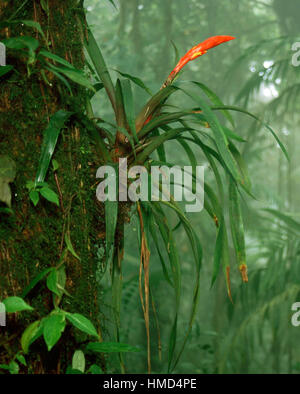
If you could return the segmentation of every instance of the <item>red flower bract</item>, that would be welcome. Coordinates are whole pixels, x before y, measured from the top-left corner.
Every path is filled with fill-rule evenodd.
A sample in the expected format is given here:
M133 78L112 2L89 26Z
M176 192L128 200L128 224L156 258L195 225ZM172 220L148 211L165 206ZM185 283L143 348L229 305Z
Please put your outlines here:
M180 70L190 61L195 59L200 56L204 55L208 50L225 42L235 39L235 37L223 35L218 35L220 36L214 36L209 38L196 46L192 48L183 56L175 67L170 74L167 80L168 83L172 82L172 81Z

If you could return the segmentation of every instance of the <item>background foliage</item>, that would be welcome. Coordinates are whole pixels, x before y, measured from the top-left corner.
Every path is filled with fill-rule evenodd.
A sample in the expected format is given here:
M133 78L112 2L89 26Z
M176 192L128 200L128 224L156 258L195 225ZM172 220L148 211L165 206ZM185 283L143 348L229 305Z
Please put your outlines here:
M180 79L200 81L214 91L226 104L243 106L272 126L287 148L291 161L286 160L275 140L260 123L235 112L235 132L244 140L234 141L246 161L252 185L253 200L243 192L241 204L245 225L249 284L242 283L237 269L231 271L232 304L228 296L224 276L219 275L213 285L216 238L216 225L205 211L189 216L193 231L203 246L203 254L200 287L200 301L193 326L180 362L173 364L175 373L297 373L300 369L298 328L291 326L291 305L299 299L299 243L300 221L298 206L297 130L299 107L299 68L292 66L292 44L300 39L298 32L300 6L296 0L290 0L287 6L282 0L233 0L227 3L216 0L127 0L111 1L85 0L87 21L104 55L115 84L122 72L138 76L153 93L157 91L175 64L177 49L181 55L192 46L212 35L227 34L238 38L228 46L224 45L185 67ZM20 206L23 194L28 192L34 207L42 200L43 221L39 224L28 222L32 227L53 221L49 235L54 245L59 235L56 230L57 222L62 228L61 255L54 249L51 269L42 251L47 241L40 236L36 239L39 245L37 258L46 270L40 279L51 292L55 309L37 325L30 326L32 336L43 334L49 351L66 328L61 344L74 328L97 339L101 330L101 342L87 343L86 337L72 332L72 345L79 340L81 347L74 353L69 372L86 370L82 350L101 354L89 368L89 373L108 372L124 371L141 374L147 370L147 333L145 329L145 315L141 306L138 273L140 261L140 247L136 240L143 241L144 232L140 230L142 218L148 227L148 208L143 206L125 227L125 253L123 263L122 303L118 304L118 280L111 288L111 273L104 260L105 250L103 240L103 206L94 213L93 180L89 165L95 165L89 139L81 130L92 131L91 122L79 112L92 87L88 79L67 63L52 56L49 52L40 52L39 59L42 78L48 83L46 70L60 78L63 88L59 87L50 112L63 108L52 117L45 132L50 129L58 135L72 114L69 109L76 109L76 122L72 124L71 134L63 132L64 145L76 156L69 160L59 147L50 170L53 185L44 182L49 162L42 150L40 162L48 163L45 168L38 164L39 152L33 140L26 148L34 150L34 163L30 175L17 173L16 185L23 174L26 179L37 179L26 184L27 190L13 190ZM152 372L165 372L172 356L172 343L183 344L190 320L195 272L193 251L187 240L185 227L181 225L174 231L182 275L182 298L176 321L178 328L176 338L174 332L174 311L177 307L173 289L168 285L161 269L163 243L154 244L155 238L144 240L151 251L150 276L151 307L150 320ZM83 36L77 19L74 28L70 25L64 27L71 40L65 43L58 40L55 53L69 60L79 68L83 68L83 56L76 44L76 37ZM93 95L87 115L104 118L108 124L115 121L108 97L102 88ZM61 197L53 193L57 176L63 170L63 196L70 194L70 202L60 221L46 216L49 208L45 200L62 208ZM106 220L106 263L112 246L116 216L115 205L105 208L110 214ZM205 156L196 146L190 146L198 162L206 165L206 181L215 191L218 187L212 163L207 164ZM176 164L189 165L180 146L171 140L166 146L167 157L176 158ZM36 47L34 39L22 44L28 51L26 84L30 82ZM196 104L184 95L175 95L167 103L192 109ZM23 354L17 353L5 369L15 373L25 366ZM32 308L13 298L7 305L11 312L25 310L25 318ZM135 103L146 103L149 93L133 85ZM74 302L62 299L65 285L77 292ZM27 99L25 107L33 125L36 121L32 100ZM65 260L69 272L74 270L76 283L70 283L61 267ZM34 260L29 276L24 265L17 291L34 271ZM116 233L118 248L117 261L122 253L122 230ZM26 263L32 258L31 236L25 247ZM166 210L165 214L172 226L176 226L178 220L173 212ZM235 257L234 242L229 242L229 260L234 266ZM1 236L5 239L12 223L4 221ZM7 245L3 244L1 251L3 260L9 260ZM33 207L26 202L26 218L32 217ZM42 312L44 301L37 300L33 306ZM100 216L97 237L91 230ZM24 122L21 118L16 124L20 136ZM41 6L47 15L48 1L41 1ZM39 129L46 128L45 119L40 117ZM122 220L132 213L124 206ZM14 180L15 170L12 164L9 179ZM86 74L95 75L91 67L85 67ZM59 332L55 338L51 335L53 325ZM23 335L22 349L30 344ZM40 82L33 86L39 96ZM13 349L4 357L9 363ZM231 201L235 201L235 191L231 188ZM89 315L98 330L83 315ZM8 41L11 49L17 49L14 42ZM127 85L116 83L124 92ZM13 154L18 157L17 148L12 146ZM73 185L68 174L78 180ZM224 223L230 228L229 214ZM87 47L90 56L96 48ZM98 140L100 152L106 151ZM74 8L67 8L71 17ZM3 94L2 101L6 106L7 100ZM63 310L56 310L62 301ZM48 296L47 309L52 302ZM2 127L9 123L2 120ZM124 345L116 345L116 339Z
M97 39L109 60L109 67L141 77L150 89L156 90L174 64L173 40L180 53L209 36L217 34L229 34L238 38L230 48L223 46L187 66L181 79L199 79L217 93L226 103L243 105L270 123L287 147L291 160L287 162L272 137L249 119L239 115L235 116L238 132L247 142L243 148L256 200L247 199L243 204L243 212L246 216L245 222L249 280L247 285L241 285L238 272L232 274L233 306L228 299L222 277L218 278L214 288L210 289L215 230L204 212L192 218L194 228L205 246L201 280L200 306L192 333L182 360L174 372L216 373L297 373L299 369L299 330L290 323L292 303L298 300L299 269L298 242L299 226L291 228L289 218L299 222L298 201L297 127L299 115L299 69L292 66L292 44L299 40L298 24L300 13L299 2L234 0L229 2L214 0L166 0L162 1L128 0L118 2L118 11L104 2L88 0L86 4L88 11L88 18ZM126 237L127 249L124 265L124 296L122 334L128 343L145 341L142 313L139 303L137 287L133 279L137 262L134 236ZM152 285L156 300L160 300L158 312L163 344L171 323L169 289L165 286L159 268L158 255L151 254ZM188 316L184 317L189 305L189 285L193 275L190 250L184 238L183 229L177 229L183 272L183 298L180 324L182 337ZM131 371L143 372L143 355L127 355ZM99 94L94 97L94 107L103 109L103 96ZM284 220L264 208L279 210L288 216ZM180 155L180 147L168 147L172 155ZM158 372L163 369L158 357L153 368ZM142 90L137 89L134 94L146 97ZM151 354L159 354L154 345ZM286 64L278 70L277 62ZM130 224L134 231L138 225ZM181 164L186 164L184 157Z

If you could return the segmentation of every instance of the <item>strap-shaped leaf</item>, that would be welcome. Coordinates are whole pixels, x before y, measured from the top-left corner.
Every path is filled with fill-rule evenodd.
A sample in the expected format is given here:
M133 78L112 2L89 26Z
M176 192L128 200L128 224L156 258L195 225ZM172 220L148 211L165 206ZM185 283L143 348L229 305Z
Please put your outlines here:
M288 161L289 159L290 161L288 153L285 147L275 132L268 124L264 122L255 115L244 109L239 107L233 106L215 106L217 107L212 107L212 110L226 110L235 111L246 114L254 119L258 122L262 124L273 136L284 154Z
M80 314L76 313L67 313L66 311L65 315L71 324L83 332L84 332L95 337L99 338L98 334L92 322L84 316Z
M183 117L190 116L194 117L200 120L205 120L205 117L203 115L196 113L192 110L185 110L185 111L166 113L164 113L158 116L156 116L146 124L143 127L139 133L139 138L145 137L147 135L154 129L158 127L164 128L168 124L181 121Z
M116 201L111 201L107 200L106 202L105 200L105 212L106 234L106 260L108 265L112 260L114 251L115 239L115 235L118 216L118 202Z
M190 130L182 126L182 128L170 129L169 131L158 136L153 138L149 144L145 147L141 153L137 155L136 162L139 163L144 163L151 153L155 151L158 147L162 145L167 141L172 139L183 132Z
M231 178L229 181L229 208L231 229L232 237L237 259L240 271L241 271L243 281L246 282L248 281L247 275L246 258L245 241L244 232L244 228L240 203L239 193L236 185Z
M41 58L43 57L46 58L53 60L57 63L61 64L66 67L70 69L74 70L75 68L72 64L67 61L59 56L48 51L44 49L40 49L38 57Z
M280 211L273 209L268 208L263 210L270 213L274 216L280 220L288 226L288 229L292 229L298 233L300 233L300 223L293 218L293 217L286 214Z
M238 166L240 172L241 180L241 184L244 189L247 193L251 195L251 183L246 164L242 156L236 147L232 142L229 142L229 148Z
M203 83L195 81L192 82L198 86L198 87L202 89L202 90L214 105L217 105L224 106L224 105L221 99L211 90L205 85ZM233 127L235 127L234 121L229 111L228 111L224 109L222 112L225 117L226 117Z
M196 315L197 308L199 300L200 290L200 272L202 260L202 247L199 240L192 227L189 221L174 200L170 202L161 202L168 206L176 212L184 227L186 233L191 244L193 253L196 270L195 286L193 292L193 301L192 303L188 327L187 331L185 335L184 340L181 346L176 358L172 364L175 349L176 339L177 313L175 318L170 340L169 354L169 358L168 371L171 372L176 366L183 352L193 325L194 320Z
M72 81L94 92L96 92L92 84L89 79L85 76L83 72L77 69L68 67L61 67L63 66L58 67L48 62L47 61L48 67L48 69L53 70L61 74L62 74L68 78Z
M92 61L96 71L100 79L103 83L114 110L116 113L116 105L115 90L108 70L102 54L100 49L89 27L88 30L88 37L85 41L85 46L90 57Z
M93 352L100 353L129 352L138 352L141 350L140 349L129 345L124 343L116 342L91 342L87 345L86 349Z
M136 119L136 129L138 134L139 132L147 120L155 111L159 109L168 97L178 90L178 88L174 86L168 86L157 93L151 98L140 112Z
M58 138L62 128L66 125L65 124L72 114L71 112L67 112L62 110L60 110L52 116L48 125L44 132L42 148L35 183L44 182L49 166L50 162L54 152Z
M135 110L133 96L131 85L129 80L127 79L121 81L121 86L123 95L123 102L125 113L130 130L133 136L136 143L139 143L136 131L135 118Z
M37 284L38 283L51 271L55 269L56 268L50 267L49 267L40 272L29 284L23 291L22 294L23 299Z
M228 171L233 177L236 181L240 183L241 181L240 175L236 164L228 147L228 140L224 131L218 119L214 114L212 110L203 98L199 95L196 96L192 93L185 90L181 89L187 96L191 98L198 103L203 112L203 114L206 118L209 124L214 136L214 140L221 157L225 164Z
M151 96L152 96L152 94L149 88L147 88L147 87L141 79L131 75L127 73L124 73L116 69L113 70L115 71L125 78L129 79L130 80L135 84L143 89Z

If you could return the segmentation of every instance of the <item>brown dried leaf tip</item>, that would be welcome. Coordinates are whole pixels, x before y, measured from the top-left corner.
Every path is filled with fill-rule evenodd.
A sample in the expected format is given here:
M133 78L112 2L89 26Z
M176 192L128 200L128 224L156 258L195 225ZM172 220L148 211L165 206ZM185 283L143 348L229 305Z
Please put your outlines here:
M241 273L243 282L247 283L248 281L247 269L247 265L245 264L241 264L239 268Z
M216 227L219 227L219 223L218 218L215 214L213 218L213 219L215 223Z
M233 301L231 292L231 288L230 273L230 266L227 266L226 269L226 276L227 288L228 296L230 300L232 303L233 305Z

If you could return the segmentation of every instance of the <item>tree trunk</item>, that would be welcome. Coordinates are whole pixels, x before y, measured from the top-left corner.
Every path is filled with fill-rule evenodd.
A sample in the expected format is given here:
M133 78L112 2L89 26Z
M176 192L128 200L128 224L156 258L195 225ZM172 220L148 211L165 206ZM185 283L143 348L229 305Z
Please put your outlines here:
M42 198L35 208L29 198L26 182L34 180L37 170L44 130L52 114L59 110L73 110L84 111L86 94L84 90L71 83L73 98L69 95L64 85L52 74L46 75L52 86L46 83L38 70L33 69L28 77L25 60L16 57L16 51L8 50L6 63L14 66L17 71L2 80L0 87L0 155L7 155L16 162L17 174L15 180L11 185L13 214L0 214L0 299L14 295L20 295L22 291L37 274L47 267L57 266L65 246L65 233L69 236L76 253L80 256L80 261L69 253L65 256L65 262L67 277L67 291L73 295L71 299L66 296L63 307L68 311L81 313L93 320L100 333L96 280L97 261L95 244L103 242L104 226L102 218L101 207L96 209L95 198L95 173L97 167L94 154L84 130L72 120L67 125L60 136L54 157L60 165L55 174L50 167L46 180L61 198L59 207ZM82 22L84 13L82 2L73 0L52 0L48 2L16 0L0 2L0 20L32 20L40 23L49 45L49 50L70 62L78 69L84 69L83 37L85 26ZM32 314L22 314L8 319L6 330L0 330L0 363L7 362L1 348L18 350L18 340L9 338L33 321ZM35 308L34 315L35 320L44 316L53 308L51 295L44 282L31 292L26 300ZM0 30L0 39L22 35L34 36L42 46L46 44L41 35L35 30L19 23ZM41 364L37 362L34 373L60 371L60 363L50 362L53 357L53 351L43 355ZM74 350L63 338L64 346L59 350L65 354L64 361L69 362ZM68 333L68 341L72 341L72 334ZM48 4L48 11L44 4ZM41 347L47 348L41 343ZM61 355L56 359L62 359Z

